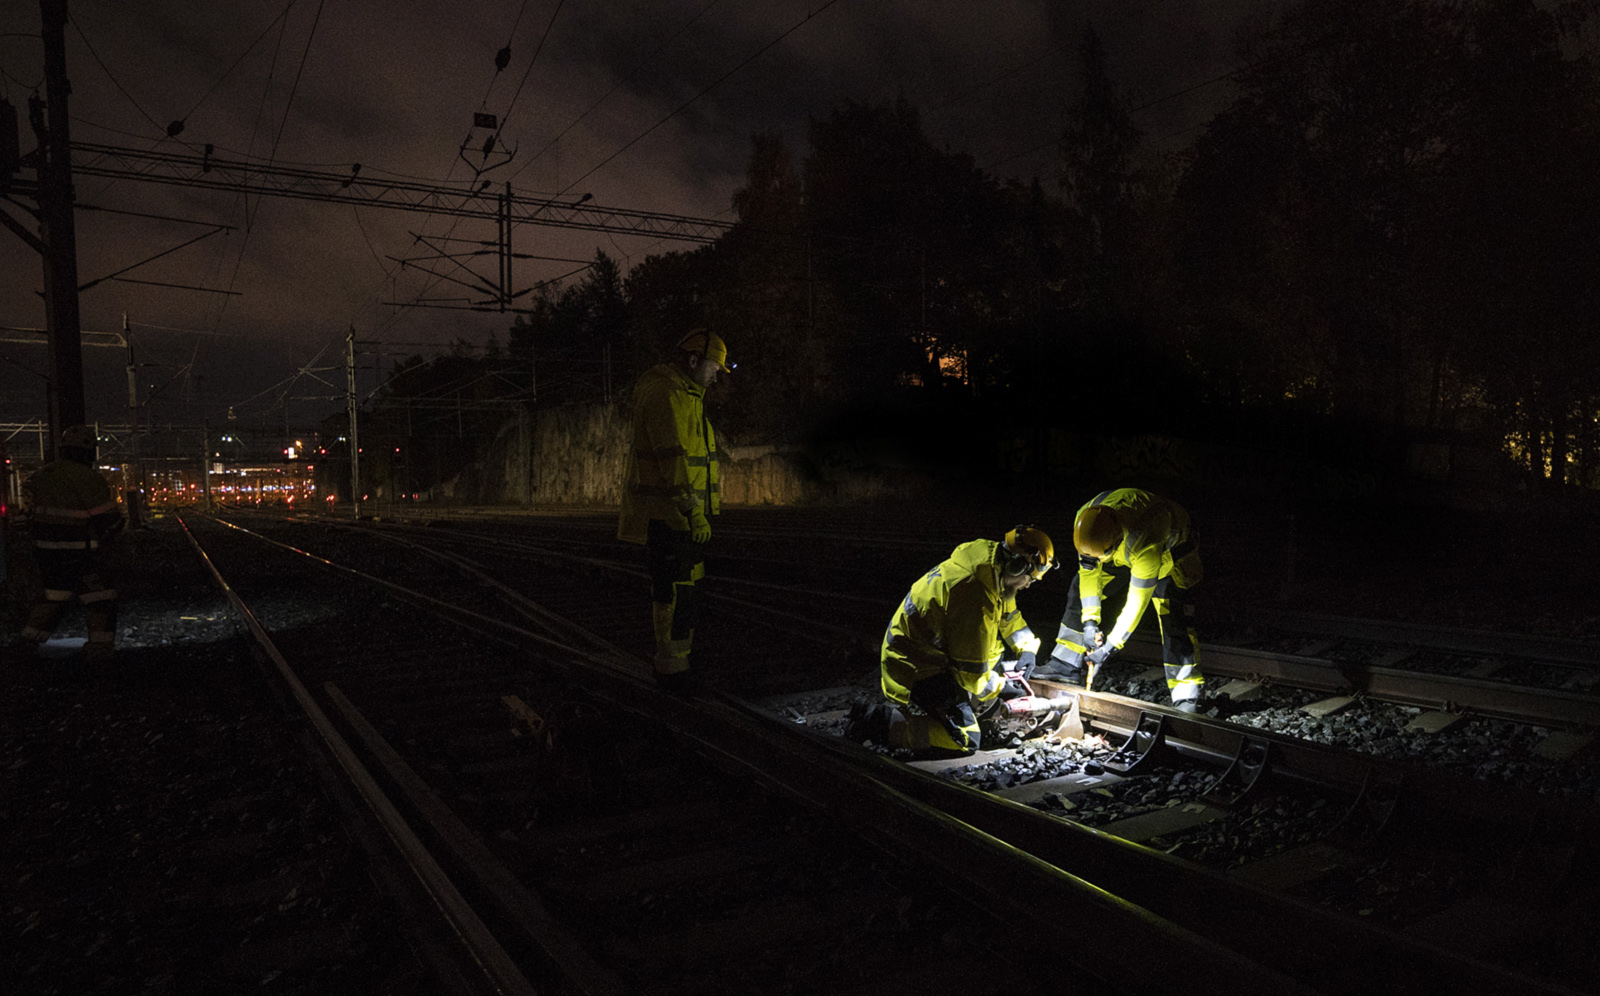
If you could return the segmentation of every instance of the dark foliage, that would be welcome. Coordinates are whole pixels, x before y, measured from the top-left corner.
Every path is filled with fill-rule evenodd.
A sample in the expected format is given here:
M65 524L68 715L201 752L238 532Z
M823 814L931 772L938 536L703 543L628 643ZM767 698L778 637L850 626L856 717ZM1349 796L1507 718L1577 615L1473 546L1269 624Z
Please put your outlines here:
M962 470L1014 431L1166 435L1363 462L1378 473L1400 469L1412 442L1457 442L1499 455L1542 483L1595 485L1600 455L1600 352L1592 261L1600 252L1600 92L1591 58L1596 0L1537 6L1529 0L1304 0L1286 7L1268 32L1244 41L1234 99L1177 158L1154 160L1109 74L1103 40L1088 32L1080 49L1084 85L1068 105L1056 185L997 181L964 154L934 147L909 101L842 105L812 123L803 157L773 134L754 135L735 228L711 246L647 257L624 274L603 252L575 283L545 288L509 331L508 356L477 361L477 376L439 364L392 384L383 403L414 416L423 399L476 397L477 383L522 406L625 400L628 385L690 329L705 325L725 337L738 370L711 394L724 440L772 443L892 438L907 461Z

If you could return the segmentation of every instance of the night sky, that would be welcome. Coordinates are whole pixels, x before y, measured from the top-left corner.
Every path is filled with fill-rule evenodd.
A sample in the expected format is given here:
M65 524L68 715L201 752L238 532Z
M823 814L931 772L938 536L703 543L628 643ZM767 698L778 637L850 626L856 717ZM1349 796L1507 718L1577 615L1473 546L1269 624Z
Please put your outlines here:
M1273 2L1151 0L1141 3L930 0L498 0L461 4L327 0L127 3L71 0L66 37L74 141L197 154L209 142L218 156L403 177L441 184L468 184L473 171L459 155L477 110L496 114L515 159L481 176L530 197L591 195L598 205L730 219L753 131L776 131L803 156L807 121L845 100L882 103L904 96L922 112L930 138L1000 177L1039 178L1055 189L1057 138L1079 88L1078 45L1084 23L1095 22L1105 38L1112 71L1153 155L1182 146L1231 94L1226 82L1189 89L1234 69L1237 31L1271 17ZM348 326L397 350L505 334L511 316L385 304L460 295L461 290L390 259L428 255L413 235L492 240L494 225L426 215L82 177L76 187L80 204L234 226L124 275L129 278L233 291L231 296L108 280L81 295L84 330L112 330L133 322L143 384L175 418L278 409L288 375L302 365L338 367ZM80 284L104 276L207 231L204 225L78 211ZM24 154L34 147L26 103L43 78L37 1L0 1L0 94L19 109ZM40 260L15 234L0 231L0 326L43 328ZM513 234L517 251L583 260L600 248L627 264L683 244L524 225ZM44 348L0 343L0 420L14 424L43 412ZM121 349L84 350L90 416L122 421L126 395ZM334 389L302 377L290 391L294 412L338 408ZM571 272L572 262L519 262L518 287ZM495 52L509 43L510 62L497 74ZM185 125L175 140L165 134L177 118ZM492 255L475 268L493 279ZM342 388L342 372L320 374Z

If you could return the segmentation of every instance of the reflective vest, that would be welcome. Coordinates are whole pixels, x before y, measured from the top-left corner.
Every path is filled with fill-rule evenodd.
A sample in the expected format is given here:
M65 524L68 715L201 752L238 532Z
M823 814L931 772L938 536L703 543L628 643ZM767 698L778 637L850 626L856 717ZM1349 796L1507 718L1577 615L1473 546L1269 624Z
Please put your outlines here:
M1174 573L1173 551L1191 540L1190 518L1186 510L1174 502L1142 490L1128 488L1103 492L1084 505L1077 514L1095 505L1114 508L1123 527L1123 536L1103 563L1128 568L1131 573L1129 594L1114 627L1105 635L1108 643L1119 649L1124 646L1150 604L1157 581ZM1083 620L1101 623L1102 592L1109 576L1101 562L1080 561L1079 585ZM1174 578L1181 587L1189 587L1199 582L1199 561L1197 556L1186 562L1194 565L1191 575Z
M999 541L977 540L959 545L948 558L916 582L893 615L881 646L882 686L886 698L903 704L909 702L911 685L948 669L960 685L982 701L994 697L1003 682L993 669L1006 648L1037 653L1041 642L1028 628L1016 606L1014 593L1005 591L1000 583Z
M39 550L93 550L122 524L121 511L112 496L108 485L98 472L73 460L59 459L43 465L29 477L23 486L24 509L28 513L33 546Z
M618 536L622 540L643 544L647 539L649 519L662 519L672 530L689 530L688 514L698 506L709 516L721 511L718 490L718 455L713 431L704 413L705 388L691 379L677 364L663 363L644 373L635 388L631 446L627 455Z

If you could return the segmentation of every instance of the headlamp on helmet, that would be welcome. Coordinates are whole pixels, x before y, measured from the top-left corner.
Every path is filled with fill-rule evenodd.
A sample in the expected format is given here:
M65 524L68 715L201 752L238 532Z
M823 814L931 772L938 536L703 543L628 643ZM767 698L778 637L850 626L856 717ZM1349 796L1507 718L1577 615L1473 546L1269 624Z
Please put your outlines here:
M1009 575L1029 574L1035 580L1042 578L1055 564L1052 541L1044 532L1032 526L1019 525L1006 533L1003 545L1005 553L1004 571Z
M735 365L728 362L728 356L726 344L720 337L703 328L697 328L686 334L679 342L677 348L698 358L715 362L723 372L730 374Z

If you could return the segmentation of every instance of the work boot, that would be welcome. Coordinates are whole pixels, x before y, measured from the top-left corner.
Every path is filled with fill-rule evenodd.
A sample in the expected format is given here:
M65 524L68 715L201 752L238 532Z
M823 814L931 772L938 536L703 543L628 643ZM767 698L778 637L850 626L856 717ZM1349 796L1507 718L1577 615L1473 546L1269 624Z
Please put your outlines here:
M1224 711L1231 703L1231 698L1225 695L1214 697L1202 694L1190 699L1175 701L1173 707L1183 712L1201 714L1224 719L1228 713Z
M1030 678L1082 686L1086 683L1087 669L1082 663L1075 665L1053 656L1037 667Z
M889 707L883 703L871 703L864 701L858 701L852 707L847 717L843 731L844 737L858 743L874 742L887 746L890 721Z

